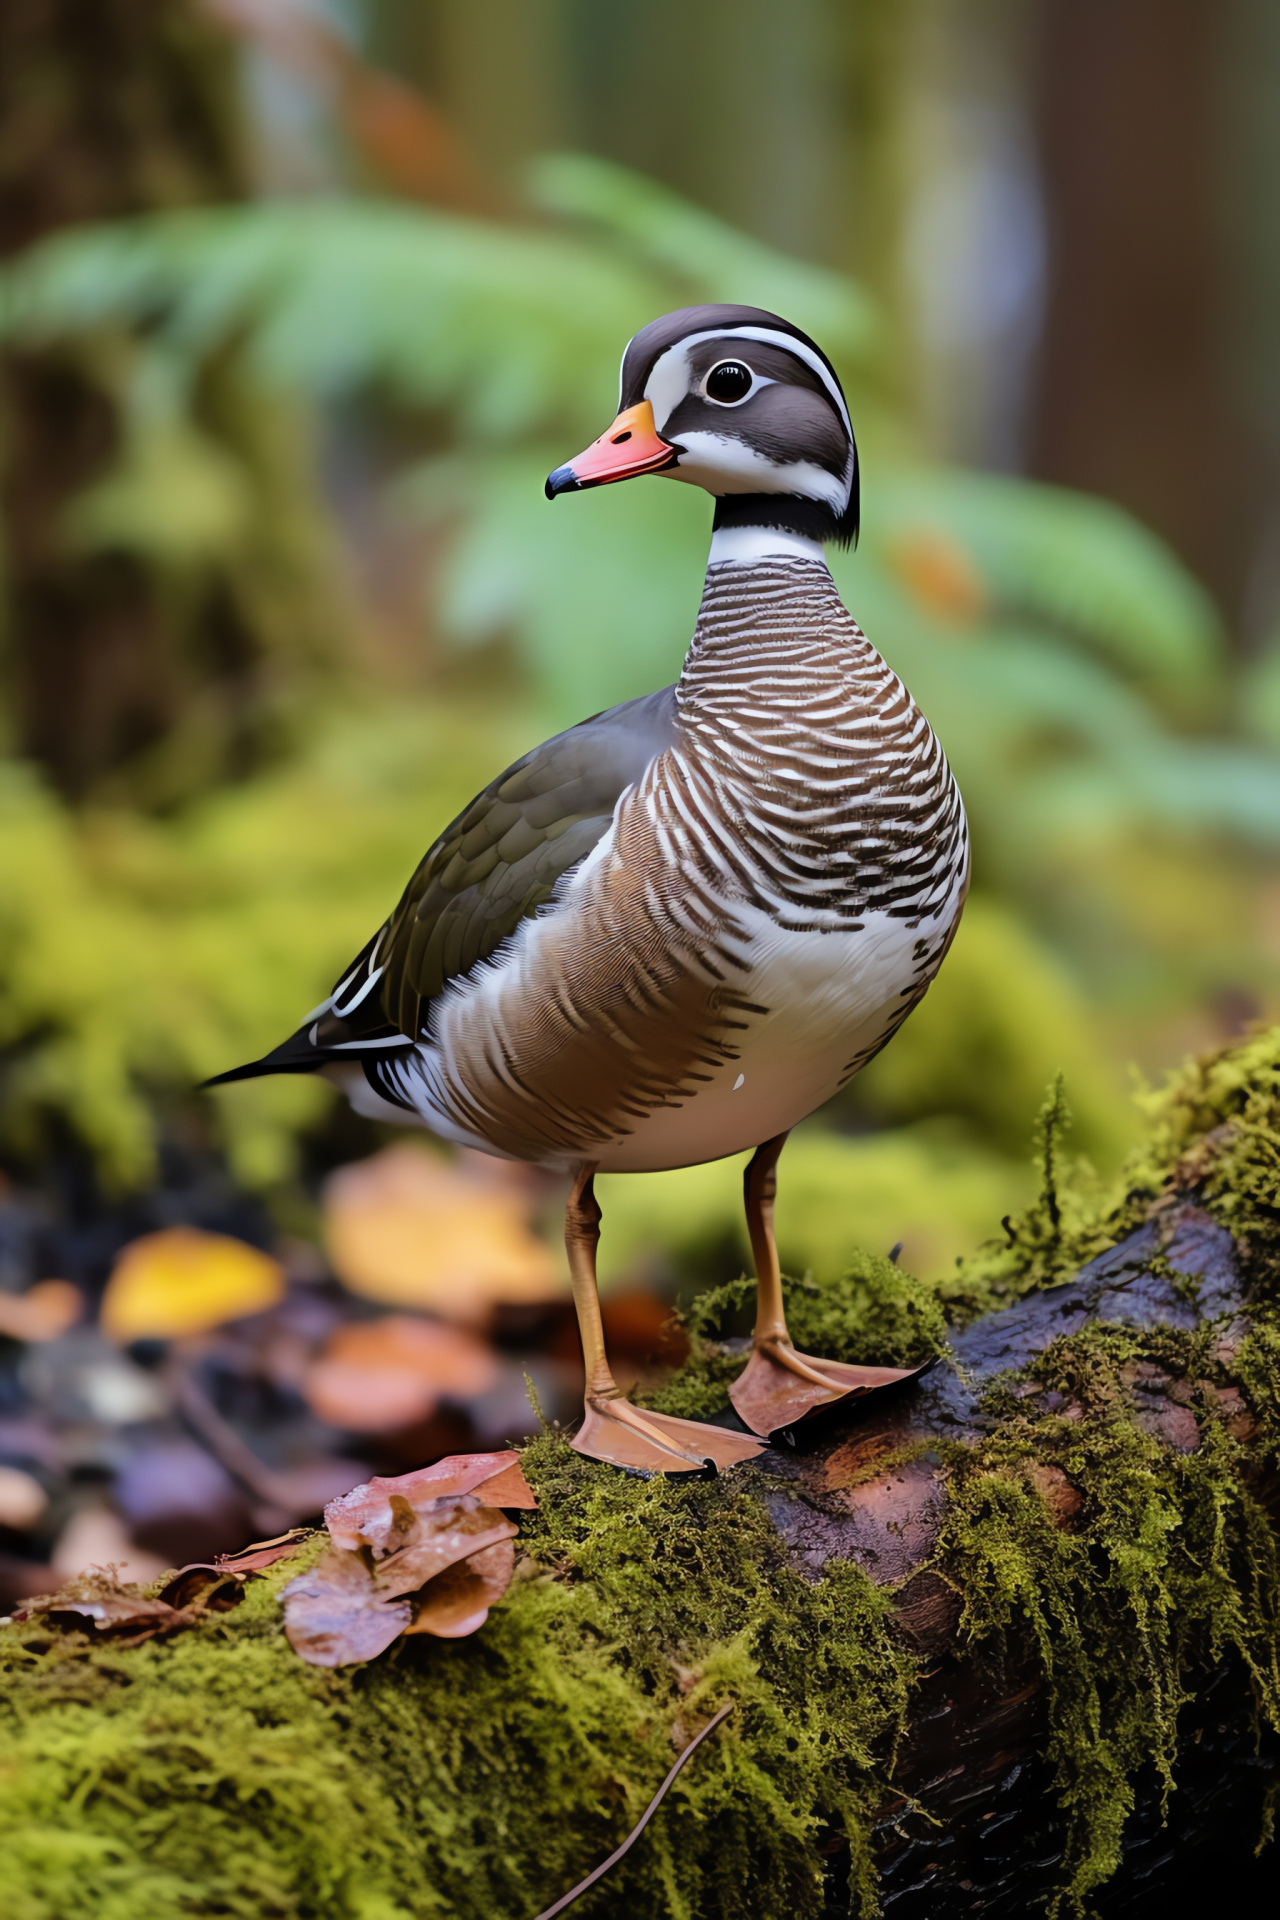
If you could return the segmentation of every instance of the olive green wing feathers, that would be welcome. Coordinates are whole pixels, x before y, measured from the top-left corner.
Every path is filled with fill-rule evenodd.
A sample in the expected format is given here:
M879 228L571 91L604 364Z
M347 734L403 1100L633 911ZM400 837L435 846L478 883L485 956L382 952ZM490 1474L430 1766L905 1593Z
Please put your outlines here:
M552 900L558 886L607 833L619 798L678 736L674 689L667 689L598 714L531 750L485 788L442 834L420 863L392 915L344 974L330 997L289 1040L259 1061L217 1077L213 1084L262 1073L316 1070L330 1061L374 1059L425 1038L431 1001L493 956L518 925Z

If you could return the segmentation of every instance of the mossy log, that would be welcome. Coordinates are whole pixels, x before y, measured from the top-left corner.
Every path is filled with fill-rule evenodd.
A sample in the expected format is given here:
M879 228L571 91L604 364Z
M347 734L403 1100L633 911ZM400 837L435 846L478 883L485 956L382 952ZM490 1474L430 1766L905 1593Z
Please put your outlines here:
M619 1844L684 1744L729 1700L735 1708L687 1767L641 1842L581 1910L679 1920L769 1920L837 1912L914 1916L1132 1910L1135 1874L1179 1844L1153 1841L1163 1812L1188 1843L1244 1779L1241 1849L1254 1844L1280 1704L1280 1597L1275 1532L1280 1426L1280 1034L1189 1070L1156 1112L1152 1143L1109 1196L1060 1181L1053 1112L1045 1123L1042 1201L949 1288L929 1287L865 1257L840 1286L795 1289L794 1321L824 1322L828 1349L856 1338L868 1359L915 1359L921 1339L943 1347L924 1380L815 1426L720 1480L642 1481L578 1457L551 1431L523 1451L540 1509L524 1518L518 1578L478 1635L455 1643L409 1638L369 1665L330 1673L303 1666L283 1640L278 1595L314 1544L251 1583L240 1606L166 1638L126 1647L35 1618L0 1634L7 1685L0 1749L0 1841L12 1920L158 1920L215 1913L331 1920L530 1920ZM702 1346L668 1393L686 1406L705 1398L735 1363L727 1348ZM946 1335L941 1306L970 1322Z
M992 1382L1012 1368L1019 1377L1007 1392L1030 1413L1070 1426L1097 1418L1097 1385L1153 1444L1151 1464L1167 1452L1189 1460L1202 1446L1206 1419L1237 1441L1253 1440L1259 1428L1231 1371L1248 1331L1233 1237L1201 1208L1184 1202L1147 1223L1065 1282L979 1321L952 1339L949 1352L915 1388L882 1397L860 1421L834 1420L824 1438L766 1462L777 1489L766 1496L770 1516L793 1553L819 1574L832 1558L855 1562L892 1595L895 1618L923 1664L872 1845L883 1894L895 1893L894 1911L914 1915L982 1913L1031 1909L1052 1892L1072 1848L1071 1815L1035 1806L1049 1784L1042 1764L1052 1719L1044 1693L1053 1680L1026 1620L974 1648L965 1629L984 1603L947 1577L937 1551L946 1527L956 1448L1003 1451L1011 1407L985 1398ZM1025 1473L1051 1526L1070 1536L1086 1521L1090 1476L1063 1467L1055 1449L1026 1457ZM1207 1662L1200 1684L1212 1690L1218 1759L1240 1740L1239 1709L1249 1692L1242 1676ZM1021 1545L1007 1529L1003 1489L992 1489L988 1544L998 1587L1020 1576ZM1204 1811L1184 1794L1173 1822L1182 1844L1165 1848L1170 1868L1195 1845ZM1150 1837L1162 1810L1147 1804L1128 1848ZM1145 1655L1136 1618L1133 1646L1112 1649L1126 1659ZM1267 1475L1254 1490L1275 1504L1280 1482ZM1246 1787L1259 1837L1262 1807ZM1100 1375L1072 1380L1073 1361ZM1110 1835L1095 1828L1093 1844L1109 1851ZM1043 1381L1034 1372L1040 1358L1049 1360ZM1129 1874L1112 1899L1132 1892ZM993 1848L990 1821L1004 1837Z

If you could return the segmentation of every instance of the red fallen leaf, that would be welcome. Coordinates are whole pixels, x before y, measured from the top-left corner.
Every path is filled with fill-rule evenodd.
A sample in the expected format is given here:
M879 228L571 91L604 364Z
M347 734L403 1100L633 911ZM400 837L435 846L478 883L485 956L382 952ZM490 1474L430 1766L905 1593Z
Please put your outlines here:
M393 1477L377 1476L326 1506L325 1523L335 1544L352 1550L367 1545L377 1554L386 1554L407 1543L412 1531L411 1518L421 1507L445 1496L467 1494L483 1487L483 1500L490 1506L532 1510L537 1504L513 1449L499 1452L451 1456L409 1474Z
M515 1550L510 1538L473 1554L440 1573L424 1589L411 1623L405 1630L406 1635L424 1633L445 1638L466 1637L484 1625L490 1608L505 1593L514 1572Z
M267 1541L254 1543L235 1554L220 1554L211 1563L190 1563L177 1570L172 1578L176 1580L185 1575L203 1572L221 1575L240 1575L265 1569L289 1553L308 1536L308 1528L296 1527Z
M451 1457L428 1468L396 1478L376 1477L326 1508L326 1521L334 1546L314 1568L284 1589L286 1635L297 1654L314 1665L337 1666L372 1659L402 1633L421 1632L454 1639L478 1630L509 1584L513 1573L515 1523L490 1502L499 1496L505 1505L530 1507L536 1504L512 1449L501 1453Z
M296 1527L266 1541L252 1543L234 1555L219 1555L215 1563L215 1571L239 1574L260 1571L268 1567L289 1553L308 1536L309 1528Z
M176 1608L188 1607L199 1599L203 1610L226 1611L238 1604L246 1581L251 1574L262 1571L287 1555L308 1536L308 1528L293 1528L269 1541L254 1543L235 1555L220 1555L212 1563L189 1563L170 1575L160 1589L158 1597Z

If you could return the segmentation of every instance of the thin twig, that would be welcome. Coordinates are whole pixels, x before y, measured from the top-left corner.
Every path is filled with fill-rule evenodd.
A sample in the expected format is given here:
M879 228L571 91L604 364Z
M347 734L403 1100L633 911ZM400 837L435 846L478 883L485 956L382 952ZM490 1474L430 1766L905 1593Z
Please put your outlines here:
M732 1712L735 1703L730 1702L720 1710L688 1744L678 1757L640 1819L620 1846L602 1863L572 1889L539 1915L535 1920L552 1920L574 1903L622 1859L641 1835L676 1778L702 1741Z
M222 1415L188 1366L176 1363L171 1374L179 1409L192 1429L235 1480L254 1497L289 1512L296 1510L297 1503L287 1482L261 1461Z

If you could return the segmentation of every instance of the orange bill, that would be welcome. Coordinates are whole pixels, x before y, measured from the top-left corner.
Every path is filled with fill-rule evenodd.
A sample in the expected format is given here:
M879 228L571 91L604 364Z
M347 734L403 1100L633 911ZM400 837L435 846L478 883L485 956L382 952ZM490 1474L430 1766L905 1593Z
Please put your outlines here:
M549 499L565 492L613 483L636 475L659 471L674 465L681 449L663 440L656 431L651 403L646 400L619 413L609 429L582 453L551 472L544 489Z

